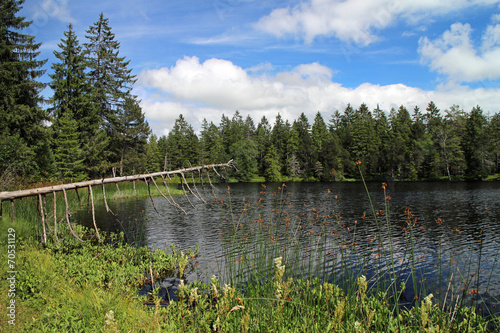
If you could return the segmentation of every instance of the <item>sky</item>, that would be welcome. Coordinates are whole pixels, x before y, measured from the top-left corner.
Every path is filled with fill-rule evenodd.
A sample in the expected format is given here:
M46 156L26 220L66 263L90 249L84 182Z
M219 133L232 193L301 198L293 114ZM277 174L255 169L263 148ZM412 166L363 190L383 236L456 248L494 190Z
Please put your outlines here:
M342 113L349 102L355 109L364 102L371 110L378 106L386 112L403 104L411 113L416 105L424 111L431 100L443 111L456 104L467 113L478 104L487 116L500 112L500 0L266 0L84 0L26 0L19 14L34 22L25 31L42 43L39 59L48 59L43 82L50 82L51 66L56 60L53 54L71 23L81 44L86 43L86 30L97 21L102 11L120 44L120 56L124 56L137 79L132 92L141 100L140 104L155 135L167 135L181 113L198 133L203 119L218 125L223 114L231 118L237 109L243 117L250 116L257 125L264 115L272 125L278 114L292 122L303 112L312 123L318 111L327 123L337 109ZM43 96L50 97L52 93L48 87L43 92Z

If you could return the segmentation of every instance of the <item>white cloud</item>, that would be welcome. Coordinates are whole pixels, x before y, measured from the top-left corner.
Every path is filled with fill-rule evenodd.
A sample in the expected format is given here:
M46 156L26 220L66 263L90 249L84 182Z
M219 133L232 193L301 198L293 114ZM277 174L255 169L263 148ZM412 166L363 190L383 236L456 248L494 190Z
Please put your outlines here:
M476 81L488 79L496 79L500 78L500 24L488 26L482 38L482 45L477 49L471 39L472 27L468 24L454 23L441 37L434 40L429 40L426 36L419 41L419 51L423 63L428 63L431 69L449 77L449 79L459 82L470 81Z
M274 10L268 15L261 18L256 24L257 28L270 34L280 37L288 35L299 37L309 43L319 36L333 36L347 42L353 42L366 45L378 40L375 30L384 29L399 19L404 19L407 23L414 24L429 20L429 18L443 15L470 7L482 5L491 5L500 2L496 0L443 0L439 1L431 0L420 1L408 0L374 0L370 1L360 0L308 0L294 7L280 8Z
M382 85L365 83L355 88L348 88L332 81L334 70L317 63L299 65L291 70L273 75L245 70L229 61L220 59L210 59L201 63L197 57L187 57L177 61L176 65L170 68L144 71L140 74L136 89L141 92L142 106L155 133L160 134L167 133L181 113L196 131L200 129L201 122L204 118L218 125L222 115L231 116L238 109L245 117L249 114L256 123L265 115L271 123L279 112L284 118L293 121L304 111L312 123L316 111L322 112L324 119L328 121L335 110L343 111L348 103L356 107L365 102L370 108L374 108L379 104L382 109L389 110L404 105L410 110L416 105L424 109L430 101L434 101L439 108L444 109L456 103L467 111L479 104L485 111L498 112L498 97L500 89L477 89L456 85L449 85L434 91L427 91L402 84Z
M68 7L68 0L42 0L38 6L34 7L33 17L36 21L54 17L63 22L70 23L76 21L71 15L70 11Z

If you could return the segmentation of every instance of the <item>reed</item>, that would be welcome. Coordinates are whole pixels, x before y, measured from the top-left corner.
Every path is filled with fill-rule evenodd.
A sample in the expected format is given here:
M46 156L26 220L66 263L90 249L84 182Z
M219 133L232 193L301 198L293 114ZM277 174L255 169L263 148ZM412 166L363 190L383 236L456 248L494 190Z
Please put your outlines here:
M391 315L398 319L418 311L421 326L440 325L450 328L462 321L471 321L470 315L476 311L485 315L485 330L494 328L497 320L494 309L499 302L488 294L494 272L482 272L482 251L474 257L465 250L457 254L454 249L459 232L455 232L445 248L440 241L435 251L419 248L421 226L409 206L405 211L405 225L402 230L395 230L391 218L390 198L384 182L381 187L384 198L384 210L377 210L364 181L372 216L371 220L366 216L348 223L335 208L335 195L331 193L332 199L328 208L322 210L305 206L305 213L291 217L287 210L292 203L288 201L285 183L274 192L263 185L257 202L252 203L246 202L240 210L233 204L229 186L227 192L227 201L219 200L225 213L221 235L224 246L223 270L219 272L220 279L240 290L247 297L272 296L271 290L276 290L276 258L280 258L279 267L285 267L278 280L291 282L286 288L309 283L308 290L317 291L331 284L339 288L350 311L359 312L359 307L349 303L362 297L384 306ZM394 244L392 235L395 231L406 234L406 244ZM377 235L368 235L365 228L360 228L365 223L374 223ZM369 323L373 319L371 312L381 310L365 309L363 314ZM308 301L296 306L307 312ZM270 206L264 198L271 195L275 198ZM429 313L439 308L438 320ZM495 264L498 260L498 252L493 259ZM301 293L295 290L287 295ZM397 325L405 325L399 321Z

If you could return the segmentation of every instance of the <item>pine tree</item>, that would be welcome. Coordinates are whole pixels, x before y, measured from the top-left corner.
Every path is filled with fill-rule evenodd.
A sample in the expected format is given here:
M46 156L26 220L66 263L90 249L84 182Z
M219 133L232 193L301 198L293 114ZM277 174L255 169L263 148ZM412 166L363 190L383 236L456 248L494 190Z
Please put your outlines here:
M48 112L39 106L42 101L40 94L45 85L35 80L45 73L41 68L47 60L37 60L40 43L35 43L34 36L20 33L32 23L17 15L24 1L8 0L1 0L0 5L0 129L0 174L9 167L17 170L18 174L28 176L46 175L53 171L53 156L49 146L49 132L45 124L49 119Z

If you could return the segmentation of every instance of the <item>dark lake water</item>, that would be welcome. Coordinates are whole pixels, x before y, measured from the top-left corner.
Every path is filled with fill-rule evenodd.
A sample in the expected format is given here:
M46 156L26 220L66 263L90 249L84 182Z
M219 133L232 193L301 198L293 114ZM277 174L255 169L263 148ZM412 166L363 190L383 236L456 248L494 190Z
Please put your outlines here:
M199 267L186 278L205 280L213 274L218 275L224 265L224 248L221 234L235 227L244 229L261 218L269 225L281 215L281 222L291 219L295 237L301 242L309 242L304 248L306 252L320 246L324 249L318 253L328 274L320 277L329 279L340 266L341 256L349 254L350 263L369 278L376 280L376 264L382 253L392 252L393 267L399 272L399 278L407 284L406 299L413 299L412 279L408 277L412 265L420 281L429 281L426 292L437 293L436 288L443 294L451 292L459 293L462 287L474 296L475 291L488 304L496 304L500 294L500 268L498 263L500 247L500 182L388 182L386 195L390 197L388 210L380 181L367 184L377 217L375 221L364 184L357 183L291 183L282 188L277 184L231 184L229 192L226 184L217 184L214 190L208 186L197 186L204 201L191 196L189 201L184 196L174 197L186 213L171 205L162 197L154 198L154 207L149 198L108 201L115 215L107 214L103 206L95 208L99 228L112 231L126 230L131 239L140 232L133 230L137 222L144 221L142 232L146 244L152 248L168 248L171 243L181 248L193 248L198 243L200 250ZM90 211L82 210L74 216L79 223L92 227ZM234 258L241 257L242 253L234 253ZM318 241L309 238L318 235ZM285 235L279 231L278 238ZM253 240L244 238L245 243ZM348 250L342 252L342 245ZM414 244L412 253L410 243Z

